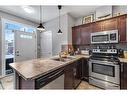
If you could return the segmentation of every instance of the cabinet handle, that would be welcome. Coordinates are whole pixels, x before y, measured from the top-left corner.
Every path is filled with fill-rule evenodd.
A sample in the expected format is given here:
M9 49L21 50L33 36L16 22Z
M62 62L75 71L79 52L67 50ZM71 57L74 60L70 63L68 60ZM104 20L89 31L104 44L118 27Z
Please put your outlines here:
M73 75L76 76L76 68L73 68Z
M120 34L119 36L119 42L120 40Z
M123 64L121 64L121 72L123 72Z

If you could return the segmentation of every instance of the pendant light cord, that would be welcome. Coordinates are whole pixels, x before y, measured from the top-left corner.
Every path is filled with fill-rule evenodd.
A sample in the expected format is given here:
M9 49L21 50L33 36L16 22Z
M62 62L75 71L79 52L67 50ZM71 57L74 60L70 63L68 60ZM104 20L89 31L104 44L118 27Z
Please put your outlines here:
M42 23L42 8L40 4L40 23Z
M60 21L60 8L59 11L59 30L61 28Z

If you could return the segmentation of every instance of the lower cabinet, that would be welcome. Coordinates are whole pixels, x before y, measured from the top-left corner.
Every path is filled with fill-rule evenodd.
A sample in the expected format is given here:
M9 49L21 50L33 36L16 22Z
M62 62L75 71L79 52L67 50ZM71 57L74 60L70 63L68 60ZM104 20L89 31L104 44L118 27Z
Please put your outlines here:
M127 89L127 63L121 63L121 67L120 70L121 68L121 72L120 75L121 73L120 77L120 81L121 89Z
M73 72L74 64L70 64L66 66L64 70L65 79L64 80L64 89L73 89L74 77Z
M77 61L74 63L73 73L74 75L74 88L78 88L76 87L80 84L82 75L82 60L81 59Z
M73 89L77 88L78 84L79 85L81 81L81 77L82 73L81 75L82 71L82 61L81 60L77 60L79 61L75 61L74 63L71 63L65 67L64 74L65 72L65 80L64 85L65 87L63 88L68 89Z
M82 79L88 82L89 80L89 72L88 59L82 59Z

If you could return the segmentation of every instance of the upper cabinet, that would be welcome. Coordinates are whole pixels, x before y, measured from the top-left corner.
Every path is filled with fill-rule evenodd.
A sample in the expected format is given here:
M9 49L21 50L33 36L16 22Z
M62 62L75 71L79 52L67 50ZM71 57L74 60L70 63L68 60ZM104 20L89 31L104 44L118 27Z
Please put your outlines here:
M81 26L75 27L72 28L72 41L74 45L81 45L90 44L90 33L91 33L93 28L93 24L92 23L90 24L85 24Z
M127 35L126 37L127 34L126 33L127 29L126 31L127 25L126 27L127 20L127 16L125 15L126 16L122 16L118 18L118 24L119 38L119 42L126 42Z
M118 30L119 38L119 43L126 42L127 42L127 32L126 34L127 28L127 15L123 15L121 16L115 17L108 19L104 20L91 23L78 26L72 28L73 32L72 33L72 38L73 44L77 45L81 45L90 44L90 33L93 32L99 32L111 30Z
M80 45L81 44L80 31L80 26L76 27L73 27L72 30L72 43L75 45Z
M88 24L81 26L80 35L81 33L81 43L82 45L89 44L90 44L90 35L93 30L93 24L91 23L92 24Z
M110 30L114 30L117 29L118 24L117 26L118 23L117 22L117 18L112 18L114 19L111 19L100 21L94 23L93 29L94 31L92 32L98 32Z

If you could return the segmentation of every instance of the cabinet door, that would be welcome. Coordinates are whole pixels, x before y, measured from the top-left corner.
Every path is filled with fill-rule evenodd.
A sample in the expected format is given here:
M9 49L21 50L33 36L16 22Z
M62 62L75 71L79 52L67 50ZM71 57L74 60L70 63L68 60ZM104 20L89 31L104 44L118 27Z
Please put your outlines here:
M121 83L120 81L121 85L121 89L127 89L127 63L121 63L121 79L120 77Z
M74 64L70 64L66 66L64 72L65 76L64 81L64 88L67 89L73 89L74 88L73 83L74 85L74 77L73 72Z
M103 31L111 30L115 30L118 29L118 22L117 18L112 18L114 19L105 20L103 24L104 24Z
M104 24L103 26L104 21L100 21L93 23L93 31L91 32L99 32L103 31Z
M81 44L80 31L80 26L78 27L73 27L72 30L72 41L74 45L80 45Z
M93 24L85 24L87 25L83 25L81 28L81 44L83 45L90 44L90 35L92 31L93 27Z
M83 80L88 81L89 79L89 71L88 60L86 59L82 59L82 79L85 79Z
M117 18L112 18L114 19L111 19L100 21L95 22L94 25L93 31L95 32L99 32L103 31L112 30L118 29L118 22Z
M118 18L119 24L118 24L119 38L119 42L126 42L126 34L127 36L126 31L126 22L127 24L126 20L126 16L123 16Z
M80 60L79 60L75 62L74 65L73 71L74 77L74 88L78 88L76 87L80 84L81 80L81 73L82 67L81 69L82 64L81 66L82 61Z

